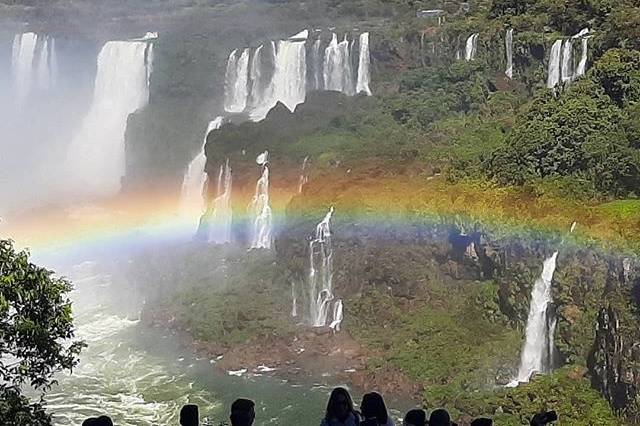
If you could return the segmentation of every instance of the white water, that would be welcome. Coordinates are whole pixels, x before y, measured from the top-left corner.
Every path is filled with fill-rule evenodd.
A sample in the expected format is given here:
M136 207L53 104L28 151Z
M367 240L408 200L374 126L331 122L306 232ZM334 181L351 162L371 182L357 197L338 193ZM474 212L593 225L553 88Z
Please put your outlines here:
M331 306L334 300L333 289L333 255L331 231L331 221L334 210L332 206L322 221L317 225L314 239L310 241L309 246L310 265L308 289L309 291L309 321L312 326L317 327L326 326L329 320L329 314ZM332 321L339 320L334 326L339 328L342 319L334 316ZM339 314L342 315L342 308L340 305ZM337 308L334 308L336 314L338 314Z
M552 88L556 87L560 81L560 66L562 51L562 40L557 40L552 46L549 59L547 88Z
M304 186L308 181L308 177L306 171L307 166L308 162L308 156L304 158L301 169L301 173L299 178L298 191L299 194L302 193Z
M342 42L337 42L337 35L334 33L331 41L325 50L325 55L323 67L323 77L325 90L329 90L342 92L348 95L355 93L353 85L353 80L351 63L349 53L349 44L345 36Z
M237 49L231 52L228 61L225 78L225 111L234 113L238 113L244 111L247 105L248 95L248 75L249 55L250 52L248 48L245 48L239 58Z
M369 96L373 95L369 87L370 81L370 61L369 38L369 33L363 33L360 35L359 46L359 56L358 75L356 87L356 93L364 93Z
M206 226L206 239L209 243L222 244L231 242L232 212L231 202L232 188L232 171L228 159L221 165L218 177L216 197L213 201L210 207L202 219Z
M272 241L272 214L269 197L269 180L268 153L264 152L257 160L257 164L262 164L262 173L256 184L256 189L249 208L250 214L253 220L251 232L252 238L250 247L253 249L270 249ZM262 162L260 157L265 157Z
M475 58L477 51L477 42L479 34L476 33L469 36L466 42L465 51L465 60L468 61L473 61Z
M196 229L200 218L205 210L205 194L207 178L205 171L206 160L205 151L205 146L209 133L214 130L219 129L223 123L223 117L219 116L208 124L204 137L202 148L190 163L185 173L183 180L180 199L180 215L194 225L194 230Z
M321 44L321 40L319 37L314 43L312 50L312 56L313 78L313 90L322 90L324 81L323 80L322 67Z
M561 78L563 83L570 82L573 78L573 45L572 40L568 39L564 41L562 50L561 73Z
M298 315L297 299L296 292L295 283L291 281L291 288L292 304L291 317L296 318Z
M330 325L330 328L337 332L340 332L342 322L344 318L343 311L343 303L341 299L338 299L334 304L333 316L333 320Z
M505 44L506 49L507 65L505 75L510 79L514 78L513 77L513 29L509 29L506 33Z
M118 192L125 170L125 148L124 139L128 116L147 104L149 95L149 69L152 59L148 53L152 45L146 42L111 41L106 43L101 50L97 62L97 70L93 98L90 109L79 131L72 142L68 154L68 168L79 193L101 195L109 195Z
M29 94L34 76L34 60L36 52L36 48L38 37L35 33L30 32L16 35L13 42L12 53L12 71L14 94L16 105L20 108Z
M275 62L275 69L273 77L273 82L275 97L275 102L280 101L292 112L295 110L296 106L304 102L306 98L306 57L305 40L309 33L305 31L292 37L293 40L280 40L277 44L277 52Z
M586 71L587 62L588 58L588 43L589 37L585 35L590 31L586 29L581 31L582 32L578 34L583 34L582 43L582 47L581 58L574 76L578 77L583 76Z
M526 328L526 337L521 356L521 361L517 381L521 383L527 383L534 373L545 373L550 371L552 362L554 326L549 317L549 305L553 302L551 289L553 277L556 267L557 251L544 261L542 274L536 281L533 288Z
M40 52L38 57L37 74L37 78L38 88L41 90L48 90L54 87L56 79L56 74L57 60L55 48L55 40L48 36L44 38L40 48Z

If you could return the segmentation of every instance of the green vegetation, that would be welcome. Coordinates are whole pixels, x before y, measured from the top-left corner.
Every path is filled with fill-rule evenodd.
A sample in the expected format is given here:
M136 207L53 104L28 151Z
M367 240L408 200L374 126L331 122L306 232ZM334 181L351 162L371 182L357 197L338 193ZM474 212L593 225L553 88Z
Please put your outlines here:
M74 332L70 301L66 297L71 288L71 284L67 280L54 277L52 272L30 263L27 252L16 252L11 241L0 240L0 359L0 424L47 426L51 424L51 418L44 410L44 400L32 403L22 393L22 385L28 385L44 394L55 382L53 377L55 373L66 370L70 370L76 365L83 342L73 341Z

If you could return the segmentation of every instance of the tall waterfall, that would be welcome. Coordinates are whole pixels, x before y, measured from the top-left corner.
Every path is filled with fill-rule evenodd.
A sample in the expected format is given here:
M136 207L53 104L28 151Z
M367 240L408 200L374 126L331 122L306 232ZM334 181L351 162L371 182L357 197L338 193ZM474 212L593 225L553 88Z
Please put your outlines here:
M331 42L325 50L325 56L323 68L323 77L325 90L339 91L349 95L355 94L355 90L353 86L353 80L351 62L349 54L349 44L346 38L341 42L337 42L337 35L333 33Z
M529 314L527 319L525 343L521 355L521 361L517 381L521 383L526 383L534 373L544 373L549 372L552 366L553 354L553 335L555 327L549 313L549 305L553 302L551 290L552 279L556 268L557 251L544 261L542 274L535 282L532 292Z
M476 55L477 49L477 42L479 35L480 34L476 33L468 37L465 48L465 59L466 61L470 61L474 60Z
M261 154L256 161L262 165L262 173L256 184L256 189L249 208L251 216L253 217L252 230L252 237L251 248L256 249L270 249L272 237L272 213L269 201L269 177L268 152Z
M244 49L238 58L238 49L231 52L228 61L225 78L225 111L235 113L242 112L246 108L248 97L248 81L249 49Z
M558 39L553 45L551 49L549 60L548 75L547 87L552 88L556 87L560 81L560 66L561 58L563 41Z
M507 67L505 73L505 75L510 79L514 78L513 77L513 29L513 28L507 30L506 35L505 42L507 62Z
M274 91L276 100L282 102L289 110L294 111L297 105L304 102L306 97L306 55L305 42L308 36L308 31L305 30L288 40L279 40L275 62L275 70L273 78Z
M232 210L231 204L232 184L232 171L227 158L224 164L220 166L217 182L216 198L212 202L206 212L202 217L198 231L198 236L202 239L210 243L221 244L231 242Z
M315 237L309 244L310 267L309 276L309 321L313 327L317 327L326 326L329 320L330 311L332 304L340 303L339 309L334 306L334 315L331 322L338 321L333 327L339 329L339 324L342 320L342 302L338 301L334 302L333 287L333 255L331 231L331 221L334 210L332 206L322 221L316 226Z
M308 181L308 177L306 172L308 161L308 156L304 158L301 168L301 171L299 179L298 189L298 193L302 193L304 187Z
M363 33L360 35L359 46L359 56L358 75L356 87L356 93L360 93L364 92L368 97L372 95L369 85L370 77L370 62L369 39L369 33Z
M32 84L34 68L34 61L36 53L36 48L38 37L35 33L30 32L16 35L13 42L12 53L12 74L15 100L17 105L21 106L28 95Z
M568 39L564 41L562 50L561 73L561 79L563 83L571 81L573 77L573 54L572 56L573 49L573 45L572 40Z
M219 116L208 124L201 149L188 166L183 179L180 201L180 214L186 219L191 221L197 226L198 221L205 210L205 188L207 180L207 175L205 172L206 159L205 152L205 146L208 134L212 131L220 128L223 123L223 117Z
M581 58L575 73L576 78L584 75L586 71L587 62L588 58L588 51L589 29L585 28L579 33L575 37L582 37L582 46Z
M313 83L313 90L322 90L324 81L323 80L322 67L321 44L321 39L319 38L313 43L312 54Z
M93 98L89 111L83 122L80 130L72 142L68 154L69 166L79 190L84 193L99 194L112 194L119 190L122 177L125 171L125 152L124 139L128 116L147 104L149 96L149 69L152 65L151 43L138 41L112 41L106 43L99 53Z

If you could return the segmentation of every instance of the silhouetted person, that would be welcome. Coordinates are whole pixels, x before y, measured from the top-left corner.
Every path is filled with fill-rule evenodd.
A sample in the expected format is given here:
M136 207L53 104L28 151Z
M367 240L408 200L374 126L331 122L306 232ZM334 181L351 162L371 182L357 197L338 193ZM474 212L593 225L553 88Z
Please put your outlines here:
M95 422L92 426L114 426L112 421L110 417L104 415L99 417L98 417Z
M354 410L353 403L350 395L346 389L340 387L333 389L328 401L325 416L321 423L321 426L356 426L360 425L358 413Z
M255 419L255 403L248 399L241 399L234 401L231 407L230 421L232 426L251 426Z
M425 410L421 409L412 409L406 414L403 420L403 426L426 426L426 414Z
M96 420L97 422L97 418L95 418L91 417L93 418L88 418L82 422L82 426L95 426L97 425Z
M429 419L429 426L452 426L453 424L449 414L446 410L442 409L437 409L432 412Z
M476 418L478 419L474 419L471 423L471 426L493 426L493 420L488 418Z
M181 426L199 426L199 410L197 405L187 404L182 407L180 411L179 421Z
M378 392L371 392L363 396L361 407L361 412L364 419L363 424L369 426L369 425L374 426L382 425L387 426L396 426L389 415L383 398Z
M544 426L550 423L554 422L558 420L557 413L554 411L550 411L548 412L540 413L535 415L530 422L530 426Z

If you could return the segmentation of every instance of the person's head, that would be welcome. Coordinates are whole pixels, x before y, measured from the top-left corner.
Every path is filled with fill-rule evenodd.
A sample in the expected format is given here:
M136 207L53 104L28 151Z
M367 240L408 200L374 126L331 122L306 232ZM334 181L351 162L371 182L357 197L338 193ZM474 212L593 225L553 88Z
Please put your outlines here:
M230 421L232 426L251 426L255 419L255 403L249 399L245 399L241 398L234 401L231 407Z
M182 407L180 413L180 417L179 421L181 426L199 426L199 414L198 405L188 404Z
M94 424L91 425L95 426L113 426L113 423L110 417L104 415L97 418Z
M493 420L488 418L476 418L478 419L474 419L471 423L471 426L493 426Z
M362 414L365 419L371 419L375 418L379 424L386 424L388 421L388 415L387 411L386 406L382 397L379 393L373 392L364 395L361 404L361 410Z
M97 426L97 422L96 424L97 418L89 418L85 419L82 423L82 426Z
M446 410L442 409L437 409L432 412L429 419L429 426L449 426L452 424L451 419L449 414Z
M335 419L343 421L354 411L353 407L353 403L350 395L346 389L337 386L332 392L327 403L326 414L326 419L329 420Z
M421 409L411 409L405 416L403 422L403 426L426 426L426 414L425 410Z

